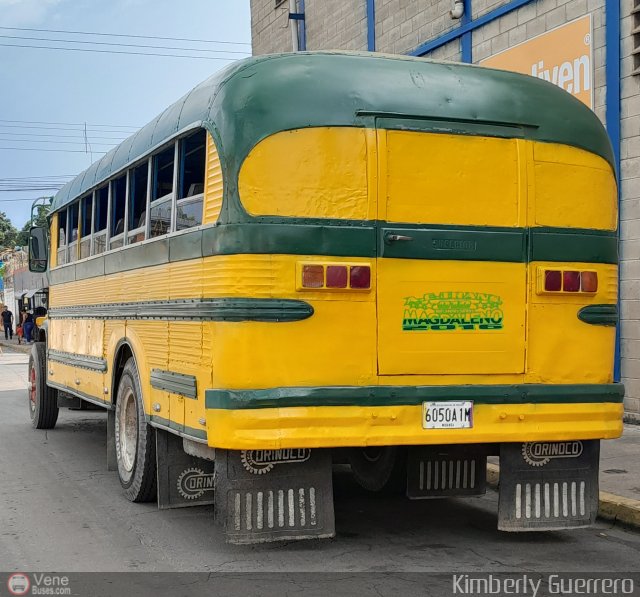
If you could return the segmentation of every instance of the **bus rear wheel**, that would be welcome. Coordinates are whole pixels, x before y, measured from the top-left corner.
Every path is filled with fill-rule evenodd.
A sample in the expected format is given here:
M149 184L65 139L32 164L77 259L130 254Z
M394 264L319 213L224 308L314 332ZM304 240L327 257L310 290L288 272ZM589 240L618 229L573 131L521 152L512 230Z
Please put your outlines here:
M133 502L148 502L156 500L156 462L155 435L152 428L146 421L137 367L132 357L125 364L118 387L115 411L115 431L116 459L119 478L127 499Z
M28 396L28 405L32 426L36 429L51 429L55 427L58 418L59 410L57 403L57 390L46 386L46 352L45 343L38 342L33 345L30 355L28 373L29 377Z
M406 449L396 446L370 446L372 447L352 448L347 451L347 459L356 482L364 489L374 492L395 493L400 491L406 487Z

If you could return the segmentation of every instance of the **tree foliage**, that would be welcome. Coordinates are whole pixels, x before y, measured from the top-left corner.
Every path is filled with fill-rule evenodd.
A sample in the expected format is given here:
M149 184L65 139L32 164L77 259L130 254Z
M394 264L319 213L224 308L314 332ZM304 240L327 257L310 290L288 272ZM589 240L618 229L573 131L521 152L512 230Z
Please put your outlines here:
M47 217L49 210L49 205L37 205L37 213L34 220L28 220L17 234L17 238L16 242L17 246L28 247L30 228L33 226L48 227Z
M0 251L4 249L11 249L15 247L17 243L18 232L4 212L0 212Z

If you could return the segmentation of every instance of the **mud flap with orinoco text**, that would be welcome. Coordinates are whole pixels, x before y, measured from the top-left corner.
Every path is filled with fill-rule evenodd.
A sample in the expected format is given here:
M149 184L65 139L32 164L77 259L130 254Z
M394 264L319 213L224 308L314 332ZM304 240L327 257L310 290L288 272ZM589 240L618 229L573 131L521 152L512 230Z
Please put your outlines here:
M486 465L487 461L486 448L481 445L447 445L443 446L428 446L410 447L408 451L407 477L407 496L411 499L439 498L457 496L468 496L481 495L486 492Z
M182 438L166 431L161 429L156 429L157 486L158 508L163 509L175 508L213 504L214 474L214 465L210 461L189 455L184 451Z
M332 464L330 451L319 449L281 449L277 450L251 450L237 451L217 450L215 464L216 475L215 514L217 522L223 526L228 542L238 544L258 543L282 540L334 537L335 533L332 481Z
M573 440L557 442L535 442L502 444L500 452L500 472L498 529L505 531L540 531L584 527L593 524L597 515L599 491L598 486L599 440Z

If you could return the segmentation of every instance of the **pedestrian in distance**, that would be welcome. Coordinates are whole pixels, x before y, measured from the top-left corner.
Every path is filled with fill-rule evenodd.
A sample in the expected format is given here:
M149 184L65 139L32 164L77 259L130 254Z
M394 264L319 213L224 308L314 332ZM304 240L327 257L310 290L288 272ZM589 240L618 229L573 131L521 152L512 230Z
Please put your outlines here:
M25 341L29 344L32 340L32 335L34 328L34 319L32 313L25 310L23 321L23 330Z
M4 306L1 314L3 327L4 328L5 340L13 339L13 313L9 310L7 306Z

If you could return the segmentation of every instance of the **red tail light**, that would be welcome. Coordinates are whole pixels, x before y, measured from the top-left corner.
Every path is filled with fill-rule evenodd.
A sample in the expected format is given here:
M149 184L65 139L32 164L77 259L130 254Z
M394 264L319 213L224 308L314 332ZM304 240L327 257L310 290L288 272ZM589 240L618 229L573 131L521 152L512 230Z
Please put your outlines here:
M327 266L326 271L326 288L346 288L348 279L348 270L346 266Z
M305 288L322 288L324 285L324 267L321 265L304 265L302 269L302 286Z
M319 290L337 292L348 292L352 290L371 290L371 268L370 264L346 263L298 262L296 269L296 290Z
M589 271L582 271L581 274L581 288L582 292L591 292L595 293L598 289L598 279L597 272Z
M371 271L369 266L351 266L350 271L350 287L356 289L369 289L371 282Z
M563 290L566 292L580 292L580 272L576 271L563 271Z
M562 272L557 270L546 270L545 273L545 277L544 290L547 291L553 291L551 292L561 291L562 287Z

